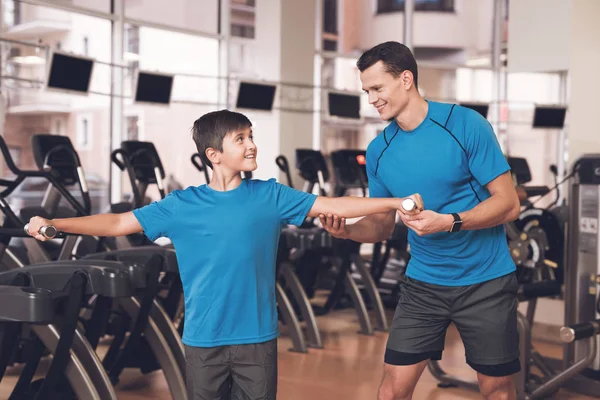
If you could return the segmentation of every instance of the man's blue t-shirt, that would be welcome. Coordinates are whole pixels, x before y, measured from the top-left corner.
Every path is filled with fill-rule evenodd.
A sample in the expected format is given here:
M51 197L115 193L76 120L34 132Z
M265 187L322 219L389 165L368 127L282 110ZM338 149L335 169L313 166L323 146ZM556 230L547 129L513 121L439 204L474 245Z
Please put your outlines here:
M280 184L272 179L268 181L245 180L235 189L223 192L216 191L205 185L174 191L162 200L133 211L147 237L153 241L160 237L169 237L175 247L184 294L185 314L183 341L186 345L198 347L211 347L223 345L259 343L274 339L279 335L275 290L276 257L281 228L286 224L301 225L316 199L315 195L301 192Z
M403 131L394 120L370 144L366 153L370 197L404 197L417 193L421 194L426 209L445 214L468 211L491 196L485 185L510 169L488 121L475 111L461 106L430 101L426 119L413 131ZM420 237L410 229L409 240L411 257L406 274L411 278L430 283L448 286L469 285L486 281L508 274L516 269L510 256L503 224L492 228L460 231L456 233L441 232Z

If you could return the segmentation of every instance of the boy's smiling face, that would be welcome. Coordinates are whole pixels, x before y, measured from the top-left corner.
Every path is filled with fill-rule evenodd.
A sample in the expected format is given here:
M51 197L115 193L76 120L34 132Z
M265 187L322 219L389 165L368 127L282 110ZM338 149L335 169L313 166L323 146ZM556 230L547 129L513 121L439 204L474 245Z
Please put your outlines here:
M221 166L231 170L239 172L244 171L254 171L257 167L257 148L253 140L253 134L251 126L230 132L223 138L223 151L220 158Z

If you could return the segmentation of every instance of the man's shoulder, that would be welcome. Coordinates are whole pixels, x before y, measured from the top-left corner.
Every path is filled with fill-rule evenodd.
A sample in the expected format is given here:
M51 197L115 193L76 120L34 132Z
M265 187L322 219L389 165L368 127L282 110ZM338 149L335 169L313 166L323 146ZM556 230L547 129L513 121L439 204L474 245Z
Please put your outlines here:
M432 106L432 112L430 113L430 117L439 124L451 131L489 125L488 120L477 111L459 104L435 102L430 102L430 106Z
M392 137L397 126L395 121L391 121L381 132L379 132L375 138L373 138L367 147L367 157L371 153L380 151L386 146L388 138Z

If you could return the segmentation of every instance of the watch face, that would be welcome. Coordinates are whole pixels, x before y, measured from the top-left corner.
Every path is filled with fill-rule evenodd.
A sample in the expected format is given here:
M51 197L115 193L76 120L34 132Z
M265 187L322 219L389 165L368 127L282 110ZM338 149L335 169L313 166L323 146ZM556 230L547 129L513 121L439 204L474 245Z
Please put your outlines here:
M452 232L458 232L460 230L462 223L462 221L455 221L452 226L451 231Z

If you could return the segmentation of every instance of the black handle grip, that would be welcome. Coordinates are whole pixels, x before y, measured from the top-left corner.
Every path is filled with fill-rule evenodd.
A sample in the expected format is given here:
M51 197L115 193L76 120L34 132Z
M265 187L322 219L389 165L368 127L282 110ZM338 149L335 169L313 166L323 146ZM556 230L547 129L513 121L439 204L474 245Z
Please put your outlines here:
M282 172L286 173L289 172L289 164L286 157L282 155L281 155L276 158L276 163Z
M292 188L294 188L287 158L283 155L279 155L276 159L276 163L280 169L286 176L286 178L288 182L288 186Z
M522 186L525 191L528 198L531 197L541 196L546 194L550 192L550 189L546 186Z
M201 158L200 154L196 153L192 155L191 160L191 161L196 168L201 172L205 170L205 167Z
M205 166L203 161L199 153L196 153L192 155L191 160L192 164L200 171L204 173L205 178L207 185L210 181L210 176L209 178L208 168Z
M562 342L569 343L578 340L591 337L600 333L600 319L595 320L582 323L575 324L568 326L562 327L560 331L560 337Z
M23 229L17 228L8 228L0 227L0 236L19 237L27 238L31 236L27 233L28 223ZM57 231L55 227L51 226L46 226L41 229L40 233L48 239L61 238L65 238L65 233Z
M519 297L523 299L523 300L532 298L545 297L551 296L560 295L561 291L561 284L557 281L550 280L540 282L525 284L521 285L519 292Z
M112 162L116 164L121 171L124 171L125 167L125 165L122 161L118 159L117 155L121 155L121 157L126 157L125 152L121 149L115 149L111 154L111 158Z

